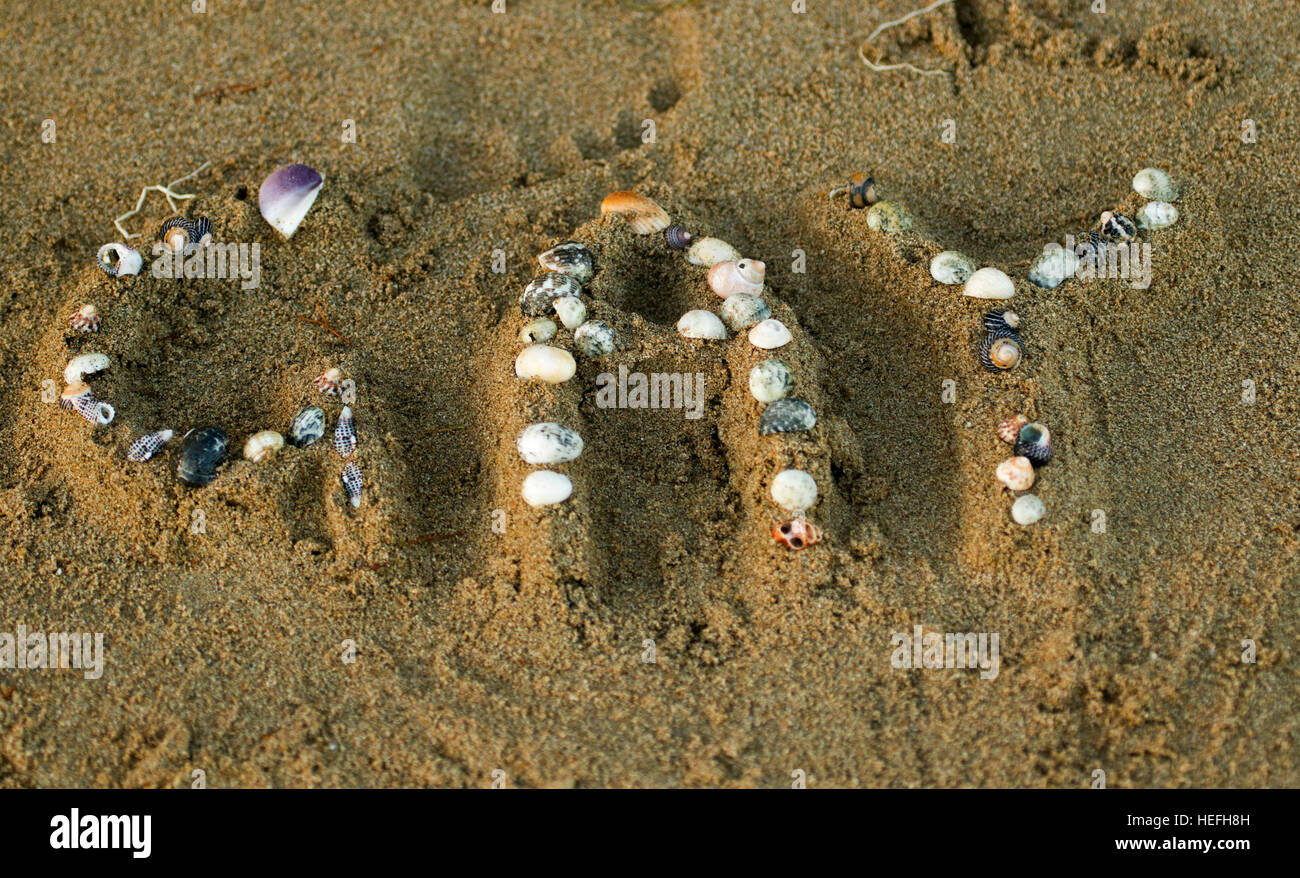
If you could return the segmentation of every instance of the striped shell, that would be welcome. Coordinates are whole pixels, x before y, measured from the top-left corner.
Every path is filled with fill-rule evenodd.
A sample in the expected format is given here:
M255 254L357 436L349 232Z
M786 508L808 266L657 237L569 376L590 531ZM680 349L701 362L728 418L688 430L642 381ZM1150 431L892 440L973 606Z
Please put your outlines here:
M1132 239L1136 234L1136 225L1133 220L1126 216L1109 211L1105 211L1100 217L1099 230L1102 236L1110 240L1124 242Z
M1013 311L1006 309L996 309L986 313L983 318L983 324L988 331L1001 331L1018 332L1021 322L1019 316Z
M670 223L668 214L655 202L651 199L631 191L617 191L607 196L601 203L601 214L619 214L624 216L634 231L639 234L649 234L666 229Z
M143 263L142 255L135 249L120 243L109 243L102 246L97 253L96 260L100 268L111 277L127 275L137 275L141 270Z
M875 188L875 182L872 176L860 172L852 175L848 188L849 204L851 208L856 209L868 208L879 201Z
M671 249L678 251L684 250L692 244L693 237L689 231L684 227L680 225L672 225L664 230L664 237L666 242Z
M1032 422L1025 425L1019 430L1014 448L1016 454L1027 458L1037 467L1050 461L1053 455L1052 441L1050 432L1046 426L1037 422Z
M1029 419L1022 414L1018 414L1001 422L998 428L998 436L1005 442L1009 444L1014 444L1022 427L1029 423Z
M270 430L262 430L249 437L244 446L243 453L245 458L255 463L260 463L284 446L285 442L284 438L280 433Z
M164 222L159 233L159 237L168 248L174 251L183 251L188 245L206 244L211 242L211 222L206 218L201 217L191 221L183 217L174 217Z
M565 296L579 296L582 289L581 283L575 278L569 275L557 272L549 272L530 281L520 298L520 307L523 315L529 317L539 317L548 314L551 310L555 299Z
M1023 357L1023 346L1018 336L1013 332L1004 330L988 332L980 348L980 363L991 372L1004 371L1014 368Z
M594 259L587 247L580 243L569 241L560 244L539 255L537 260L546 270L571 276L583 285L594 276Z
M320 393L330 395L337 395L340 391L343 379L343 374L339 368L328 368L314 379L314 384Z
M72 314L69 319L70 328L74 331L87 332L97 332L100 325L100 319L98 309L92 304L85 304Z

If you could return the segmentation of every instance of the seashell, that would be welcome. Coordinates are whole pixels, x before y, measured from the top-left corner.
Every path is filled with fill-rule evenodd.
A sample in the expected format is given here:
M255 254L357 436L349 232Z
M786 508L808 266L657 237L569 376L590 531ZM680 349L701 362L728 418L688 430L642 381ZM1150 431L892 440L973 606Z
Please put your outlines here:
M190 245L205 245L212 242L211 224L208 219L200 217L192 221L178 216L165 221L160 229L159 236L163 243L173 252L182 252Z
M539 318L528 323L520 330L520 340L528 344L547 342L555 336L557 329L555 322L546 318Z
M692 244L693 237L689 231L684 227L680 225L670 225L663 232L665 240L670 248L674 250L680 251L685 249Z
M1028 458L1034 466L1040 466L1050 461L1053 455L1052 441L1050 432L1046 426L1037 422L1030 422L1021 427L1017 434L1014 450L1016 454Z
M568 275L556 272L550 272L530 281L520 298L520 307L524 316L533 317L547 315L552 309L553 301L559 297L570 296L578 296L581 292L581 284L574 278Z
M616 337L613 328L603 321L592 320L584 323L574 331L574 345L583 355L593 358L601 357L612 353L616 346Z
M1087 231L1081 233L1076 237L1073 251L1080 257L1085 257L1096 251L1101 251L1109 244L1099 231Z
M1009 330L988 332L980 348L979 358L982 365L988 370L993 372L1009 370L1015 367L1023 357L1023 347L1018 335Z
M69 320L70 327L73 331L90 332L97 332L100 325L100 318L97 308L92 304L85 304L72 314Z
M135 249L120 243L109 243L102 246L97 253L96 261L100 268L111 277L116 277L126 275L137 275L141 270L143 263L142 255Z
M735 248L721 239L710 237L702 237L694 240L686 252L687 261L694 265L710 268L722 262L729 261L738 261L742 259L741 253Z
M1032 525L1043 518L1046 511L1043 501L1035 495L1027 494L1019 496L1011 507L1011 518L1018 524L1025 526Z
M1029 419L1025 415L1019 414L1011 418L1005 419L999 424L998 431L999 437L1005 442L1009 444L1014 444L1022 427L1029 423Z
M67 385L62 392L59 406L64 409L73 409L75 406L75 400L80 397L91 393L91 388L83 381L77 381Z
M620 214L626 217L633 230L639 234L649 234L663 230L670 225L669 215L655 202L651 199L631 191L617 191L605 197L600 206L602 216L608 214Z
M770 490L772 499L780 506L792 512L800 513L812 507L817 502L818 492L815 480L806 472L795 469L787 469L777 474L772 482Z
M1172 204L1166 201L1152 201L1142 206L1137 212L1136 218L1138 227L1142 229L1157 230L1169 227L1177 222L1179 215L1177 208Z
M756 400L762 403L772 403L785 397L794 386L792 373L785 363L778 359L773 358L761 362L751 369L749 376L749 390Z
M546 270L572 276L581 284L585 284L594 276L594 259L587 247L580 243L569 241L560 244L539 255L537 260Z
M996 309L986 313L983 318L983 324L989 331L1003 331L1018 332L1022 321L1015 312L1007 309Z
M227 434L220 428L211 426L191 430L184 437L180 451L180 457L177 467L177 476L180 481L190 486L203 486L212 482L217 476L217 468L225 461L228 443Z
M573 330L580 326L586 321L587 308L578 296L564 296L554 300L554 309L556 314L567 329Z
M358 443L353 414L350 406L344 406L337 421L333 439L333 445L338 454L344 458L350 457L357 447Z
M996 470L996 478L1012 491L1026 491L1033 485L1035 478L1035 472L1032 463L1026 456L1016 456L1008 459L999 464Z
M856 209L861 209L869 207L877 203L879 199L875 189L875 182L872 176L860 172L852 175L848 188L848 201L851 208Z
M165 429L142 436L134 441L129 448L126 456L128 461L139 462L145 462L152 458L163 445L174 437L173 430Z
M291 238L314 203L324 182L324 176L305 164L286 164L276 169L263 181L259 190L259 208L263 218L287 239Z
M538 379L547 383L557 384L569 380L576 372L576 363L572 355L562 349L540 344L535 344L524 348L517 357L515 363L515 372L518 377L524 379Z
M539 507L561 503L569 498L572 492L572 483L568 477L560 473L547 470L539 470L531 473L524 479L521 491L523 498L530 506Z
M1155 168L1146 168L1139 171L1132 180L1132 187L1135 192L1151 201L1170 202L1176 201L1179 195L1178 188L1167 173Z
M677 322L676 327L683 338L694 339L707 339L726 340L728 336L727 330L722 321L717 315L710 311L696 309L686 312Z
M355 508L360 508L363 490L363 480L362 471L356 463L347 463L343 469L340 478L351 505Z
M760 416L758 424L759 434L763 436L775 433L792 433L809 431L816 425L817 419L814 409L805 400L787 397L779 399L766 406Z
M911 229L913 225L913 219L900 204L894 202L878 201L868 209L866 220L869 228L887 234L897 234Z
M1053 289L1074 275L1079 265L1079 257L1074 251L1063 248L1057 243L1047 245L1031 266L1026 279L1044 289Z
M71 359L65 367L63 375L66 384L76 384L82 381L85 375L96 373L109 368L109 358L103 353L88 353L79 355Z
M1126 216L1109 211L1101 213L1099 224L1099 231L1104 238L1114 241L1124 242L1132 239L1136 234L1136 225L1133 220Z
M96 400L87 388L85 392L70 398L66 407L74 410L93 424L104 425L111 423L115 416L115 410L110 404Z
M255 463L260 463L284 446L285 442L284 438L280 433L270 430L263 430L254 434L247 439L243 450L243 454L245 458Z
M288 441L293 445L300 448L309 446L322 438L325 430L326 416L324 410L317 406L310 405L303 408L296 414L291 423L288 435Z
M1015 291L1014 285L1009 277L999 269L991 267L985 267L974 272L967 280L963 288L963 295L980 299L1009 299L1014 295Z
M750 329L748 336L749 341L757 348L770 350L779 348L789 343L793 337L788 328L780 320L769 318L760 322Z
M342 386L343 374L341 370L337 368L328 368L314 379L314 384L320 393L330 395L338 395Z
M951 285L964 284L976 270L976 265L970 258L957 251L949 250L940 252L931 261L929 270L932 277L938 282Z
M766 302L757 296L745 293L736 293L725 299L722 308L722 318L730 329L737 332L750 327L770 317L772 312Z
M543 422L530 425L519 434L516 443L521 458L527 463L537 465L549 465L571 461L579 457L584 447L584 442L578 433L553 422Z
M772 537L789 548L796 551L815 544L821 540L823 535L821 529L812 524L803 518L794 518L773 526L771 530Z
M732 295L742 293L753 295L761 295L765 274L765 264L761 261L749 259L742 259L737 261L726 261L715 264L708 272L708 282L717 295L725 299Z

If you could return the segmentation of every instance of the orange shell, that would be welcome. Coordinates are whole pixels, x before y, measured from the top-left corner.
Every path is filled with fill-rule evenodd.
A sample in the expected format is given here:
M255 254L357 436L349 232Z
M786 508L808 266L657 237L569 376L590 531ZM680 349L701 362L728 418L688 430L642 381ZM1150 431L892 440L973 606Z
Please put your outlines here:
M640 234L649 234L661 231L670 225L670 217L654 200L631 191L624 190L611 193L601 203L601 215L613 213L625 215L634 231Z
M815 544L821 540L823 536L821 529L804 519L796 518L785 521L773 526L771 530L772 537L777 541L796 551Z

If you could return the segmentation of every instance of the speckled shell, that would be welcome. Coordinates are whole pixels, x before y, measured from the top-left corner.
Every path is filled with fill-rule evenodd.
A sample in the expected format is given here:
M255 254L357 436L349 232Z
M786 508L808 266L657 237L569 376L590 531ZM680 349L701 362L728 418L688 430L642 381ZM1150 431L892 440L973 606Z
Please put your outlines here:
M571 276L582 284L586 284L594 275L594 258L589 249L581 243L569 241L562 243L539 255L537 260L546 270Z
M205 486L217 477L217 468L225 461L228 445L228 437L222 429L217 427L204 427L189 431L183 439L177 469L177 476L180 481L190 486Z
M1040 466L1050 461L1053 455L1052 441L1050 432L1046 426L1037 422L1031 422L1020 428L1014 448L1016 454L1027 458L1036 466Z
M726 261L738 261L742 259L741 253L735 248L723 240L712 237L696 238L686 251L686 259L692 264L709 268Z
M166 429L144 435L135 440L129 448L126 456L128 461L143 462L150 460L164 444L172 439L174 435L172 430Z
M1021 319L1015 312L1007 309L995 309L986 313L983 318L983 326L990 331L1003 331L1018 332L1021 325Z
M1013 491L1024 491L1032 487L1035 480L1035 472L1032 463L1026 456L1016 456L1005 460L999 464L996 470L997 480Z
M1177 208L1171 203L1164 201L1152 201L1142 206L1137 212L1137 223L1139 228L1151 230L1158 230L1170 227L1177 222L1179 215Z
M765 264L761 261L749 259L742 259L737 261L727 261L716 264L708 271L708 282L715 293L724 299L736 294L761 295L765 276Z
M1005 330L989 331L980 347L980 363L989 371L994 372L1012 369L1023 359L1024 352L1022 343L1016 333Z
M554 299L565 296L580 296L582 286L574 277L556 272L550 272L531 281L526 287L520 299L520 307L524 316L535 317L548 314L552 309Z
M772 527L771 532L773 539L790 549L797 551L820 542L823 537L823 531L803 518L794 518L780 523Z
M87 420L96 425L103 426L111 423L115 416L115 410L110 404L95 399L91 393L87 392L78 395L70 399L70 407Z
M757 296L744 293L738 293L726 298L722 306L722 318L730 329L737 332L753 326L771 316L771 310L765 301Z
M975 271L977 267L973 260L958 251L949 250L940 252L930 262L930 274L938 282L950 285L964 284Z
M817 419L814 409L805 400L787 397L778 399L766 406L759 417L758 426L759 433L764 436L776 433L792 433L809 431L816 425Z
M348 406L344 406L337 422L333 438L333 445L337 453L344 458L350 457L356 450L358 442L352 409Z
M69 319L69 326L74 331L97 333L100 325L100 318L98 310L93 304L85 304L72 314Z
M794 387L793 375L787 365L781 360L773 358L759 363L751 369L749 376L749 390L756 400L763 403L772 403L785 397Z
M1112 241L1123 242L1131 240L1136 234L1136 224L1130 217L1108 211L1101 214L1099 225L1099 231L1104 238Z
M1079 257L1074 251L1063 248L1058 245L1048 247L1035 259L1027 275L1027 279L1037 286L1047 289L1053 289L1074 275L1079 265Z
M567 329L574 330L586 322L587 307L578 296L564 296L554 300L553 307L556 315Z
M895 234L910 230L913 226L913 221L910 215L900 204L893 202L880 201L872 205L868 210L866 220L869 228L887 234Z
M676 328L683 338L698 339L726 340L728 336L727 330L720 318L714 312L699 309L686 312L676 323Z
M670 223L669 215L655 202L651 199L631 191L620 191L609 194L601 203L601 214L619 214L624 216L633 230L639 234L650 234L667 228Z
M135 249L120 243L109 243L102 246L97 253L96 260L100 268L111 277L131 275L138 275L143 265L142 255ZM111 252L115 257L115 261L110 262L108 257Z
M305 406L296 414L291 423L288 435L289 442L296 447L306 447L314 443L324 436L326 417L324 410L317 406Z
M160 229L159 236L163 243L170 249L174 251L182 251L189 245L205 244L211 242L211 222L206 218L201 217L191 220L178 216L165 221Z
M314 379L314 384L320 393L330 395L337 395L340 391L342 385L343 375L340 369L336 368L328 368Z
M363 478L362 471L356 463L347 463L343 468L340 478L350 503L355 509L360 507L363 491Z
M543 422L530 425L521 432L516 441L517 448L522 459L531 465L550 465L567 462L577 459L583 451L584 443L580 435L574 431L554 422Z
M1009 444L1014 444L1022 427L1029 423L1029 419L1022 414L1018 414L1001 422L998 427L998 436L1005 442Z
M585 357L596 358L608 355L616 349L616 335L612 327L603 321L595 320L590 320L585 322L574 331L574 345Z

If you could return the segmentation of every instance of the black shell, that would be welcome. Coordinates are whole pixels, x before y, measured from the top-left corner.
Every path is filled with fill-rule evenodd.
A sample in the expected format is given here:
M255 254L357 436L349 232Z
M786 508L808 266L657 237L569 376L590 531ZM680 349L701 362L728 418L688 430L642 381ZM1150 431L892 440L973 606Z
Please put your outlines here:
M1076 255L1083 257L1090 255L1090 250L1096 250L1107 245L1106 239L1100 232L1094 231L1085 231L1076 236L1074 248Z
M324 435L326 418L324 410L317 406L306 406L297 413L291 423L288 436L289 443L297 447L306 447L319 440Z
M1131 240L1136 234L1136 225L1132 219L1122 214L1113 213L1101 223L1099 228L1102 236L1110 240L1121 242Z
M555 246L538 257L539 263L548 270L571 276L581 283L585 283L591 279L595 269L593 256L586 246L578 242L568 241Z
M683 250L692 244L693 236L684 226L673 224L664 229L663 235L669 247L674 250L679 251Z
M1023 426L1018 433L1014 449L1015 454L1028 458L1035 467L1040 466L1050 461L1053 455L1053 451L1050 430L1044 425L1037 422L1032 422Z
M556 272L549 272L532 280L526 287L520 299L520 308L524 316L534 317L546 315L552 310L553 300L562 296L580 296L582 287L578 280L568 275Z
M228 439L227 435L220 427L204 427L189 431L183 439L177 470L177 478L186 484L193 486L205 486L217 477L217 468L224 462L227 453Z
M817 419L814 409L804 400L791 397L787 397L774 401L765 407L759 419L758 427L760 435L769 435L775 433L791 433L809 431L816 425Z
M995 372L1005 371L1010 368L1014 368L1024 356L1023 343L1015 332L1008 330L995 330L988 333L981 345L979 355L980 362L988 371ZM1009 367L1003 367L996 364L991 357L993 347L1002 339L1010 339L1016 346L1020 353L1016 363Z
M1021 323L1019 316L1013 311L1006 309L998 309L987 312L983 318L983 326L990 331L1004 331L1018 333Z
M856 173L851 177L848 189L850 207L856 209L863 209L876 203L879 199L874 188L875 184L873 176L862 173Z
M167 233L174 228L182 228L187 232L188 244L198 244L202 242L204 237L211 234L211 223L207 218L201 217L191 220L177 216L164 222L159 233L160 239L166 242Z

